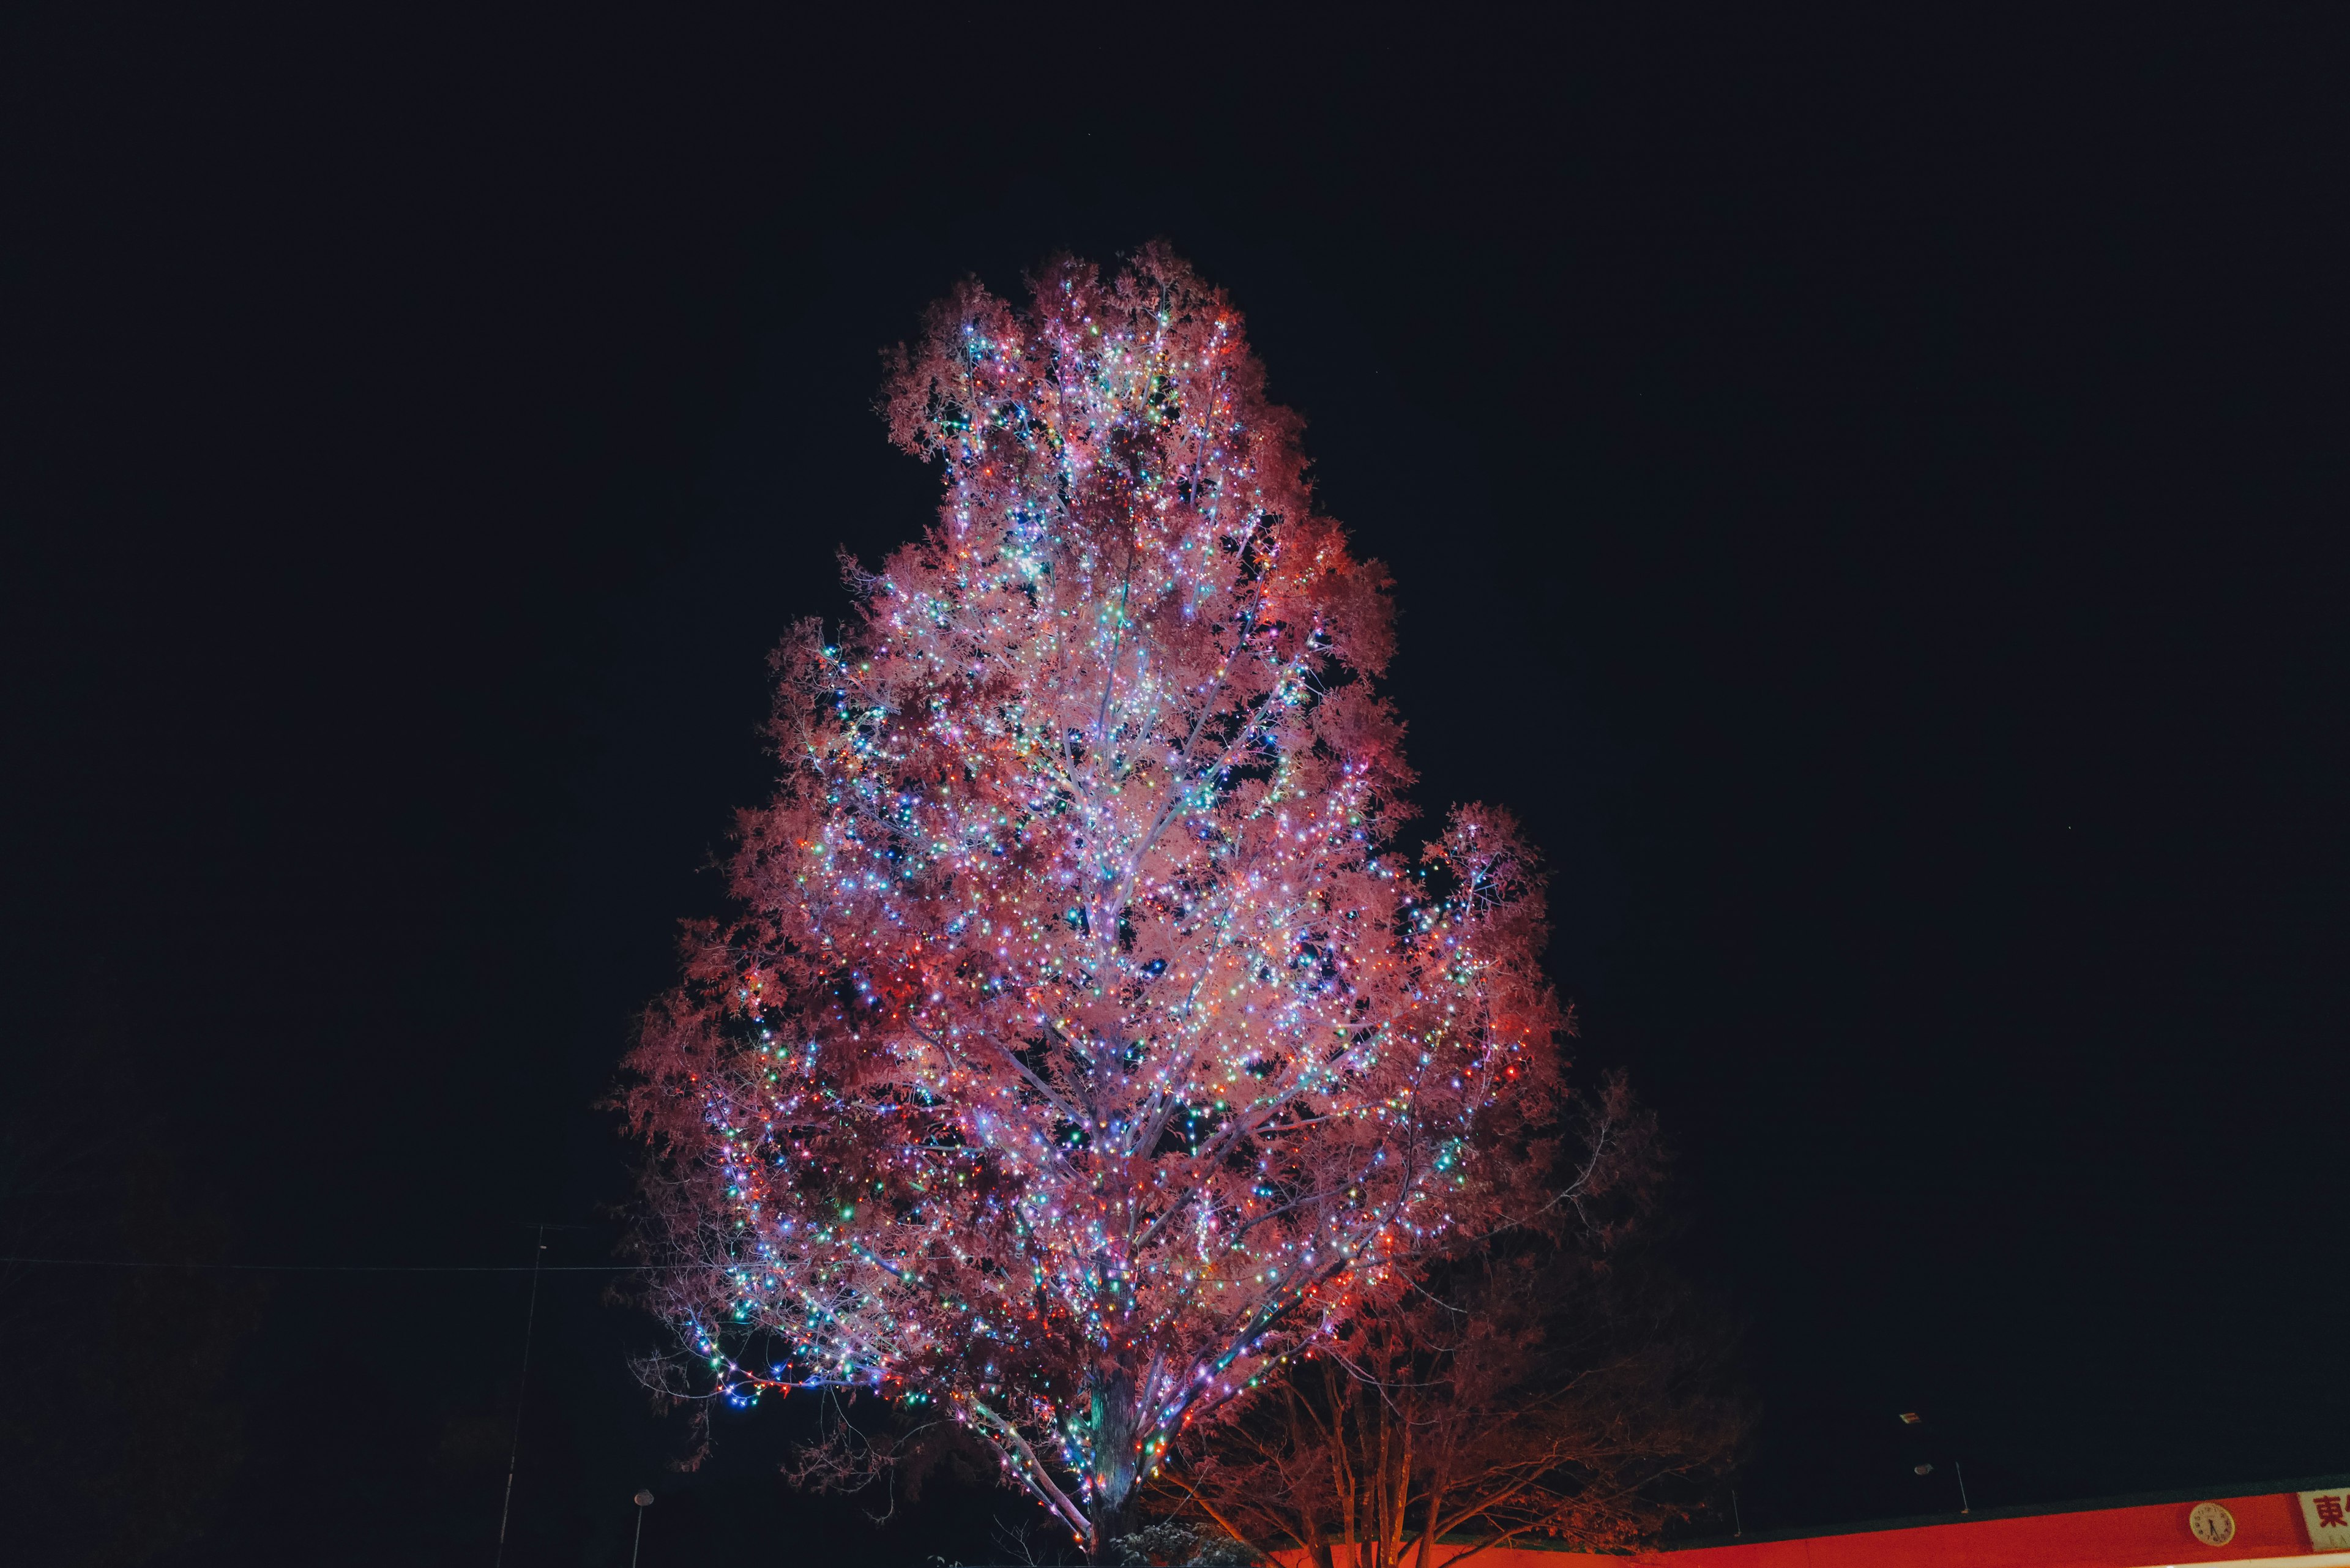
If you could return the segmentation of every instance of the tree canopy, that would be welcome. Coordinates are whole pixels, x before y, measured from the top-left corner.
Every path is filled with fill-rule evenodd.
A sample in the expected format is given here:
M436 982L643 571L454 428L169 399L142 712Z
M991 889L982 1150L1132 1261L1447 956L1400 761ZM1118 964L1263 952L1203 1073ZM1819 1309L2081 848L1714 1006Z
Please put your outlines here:
M871 572L850 567L861 607L847 628L795 627L776 654L775 796L741 818L728 918L689 929L681 983L649 1011L624 1105L650 1150L643 1239L655 1302L682 1338L667 1387L743 1402L803 1386L858 1387L946 1416L996 1450L1004 1471L1099 1555L1180 1429L1406 1284L1414 1258L1539 1207L1566 1018L1541 969L1544 907L1534 860L1505 813L1461 807L1417 853L1399 837L1409 813L1399 720L1372 685L1392 652L1388 581L1315 505L1295 415L1272 403L1231 301L1161 247L1112 275L1067 258L1041 269L1021 310L968 283L930 310L919 344L891 355L883 406L891 440L941 469L945 493L932 524Z

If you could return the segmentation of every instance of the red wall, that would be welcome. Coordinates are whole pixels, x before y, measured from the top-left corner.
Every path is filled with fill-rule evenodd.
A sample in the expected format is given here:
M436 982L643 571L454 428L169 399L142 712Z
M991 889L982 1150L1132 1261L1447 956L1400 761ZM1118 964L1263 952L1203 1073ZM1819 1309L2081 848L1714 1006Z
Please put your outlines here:
M2205 1546L2189 1534L2187 1521L2191 1501L2007 1519L1992 1519L1749 1545L1740 1544L1657 1554L1639 1560L1679 1568L2125 1568L2298 1555L2309 1552L2295 1499L2288 1493L2210 1499L2226 1507L2236 1520L2236 1537L2225 1547ZM1523 1568L1561 1568L1556 1554L1528 1552ZM1519 1568L1498 1561L1490 1568Z
M2205 1547L2188 1532L2190 1501L1941 1524L1752 1543L1743 1542L1641 1555L1631 1562L1659 1568L2130 1568L2297 1556L2310 1552L2296 1499L2291 1493L2211 1498L2233 1513L2238 1530L2227 1547ZM1476 1553L1462 1568L1568 1568L1579 1554L1526 1549L1498 1549ZM2333 1553L2326 1560L2350 1568L2350 1553Z

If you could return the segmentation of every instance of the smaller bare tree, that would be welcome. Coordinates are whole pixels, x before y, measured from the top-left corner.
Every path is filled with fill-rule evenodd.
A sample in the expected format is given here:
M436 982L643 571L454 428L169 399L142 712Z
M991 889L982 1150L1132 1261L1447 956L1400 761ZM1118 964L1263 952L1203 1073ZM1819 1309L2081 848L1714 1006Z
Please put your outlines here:
M1321 1568L1443 1568L1532 1536L1606 1551L1635 1545L1699 1506L1705 1479L1727 1465L1749 1424L1746 1405L1724 1386L1731 1336L1726 1323L1664 1267L1646 1241L1660 1164L1650 1122L1616 1083L1590 1123L1586 1161L1554 1223L1455 1251L1408 1297L1367 1313L1258 1399L1191 1434L1159 1487L1158 1503L1259 1545L1294 1542Z

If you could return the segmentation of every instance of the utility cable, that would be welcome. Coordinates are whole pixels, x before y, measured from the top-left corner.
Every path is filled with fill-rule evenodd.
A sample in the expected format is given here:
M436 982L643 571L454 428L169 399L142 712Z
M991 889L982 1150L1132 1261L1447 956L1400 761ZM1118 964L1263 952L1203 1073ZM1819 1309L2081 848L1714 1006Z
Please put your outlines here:
M517 1398L517 1408L510 1455L509 1472L504 1490L495 1564L501 1568L510 1514L512 1492L518 1459L519 1445L526 1398L527 1376L535 1323L536 1302L546 1245L545 1226L538 1228L537 1244L534 1259L533 1276Z
M0 1265L281 1272L525 1273L582 1272L609 1273L688 1268L684 1265L648 1265L619 1263L589 1265L549 1265L542 1269L521 1265L358 1264L254 1263L8 1256L0 1256Z

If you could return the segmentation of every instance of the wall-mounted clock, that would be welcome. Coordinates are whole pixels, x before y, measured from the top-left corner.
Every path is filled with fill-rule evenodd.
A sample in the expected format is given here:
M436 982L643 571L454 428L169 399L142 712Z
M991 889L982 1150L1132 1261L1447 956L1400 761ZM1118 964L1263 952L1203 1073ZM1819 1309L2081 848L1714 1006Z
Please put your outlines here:
M2190 1532L2199 1542L2213 1546L2225 1545L2231 1541L2236 1531L2236 1523L2231 1513L2220 1504L2207 1501L2195 1505L2188 1515L2188 1526Z

